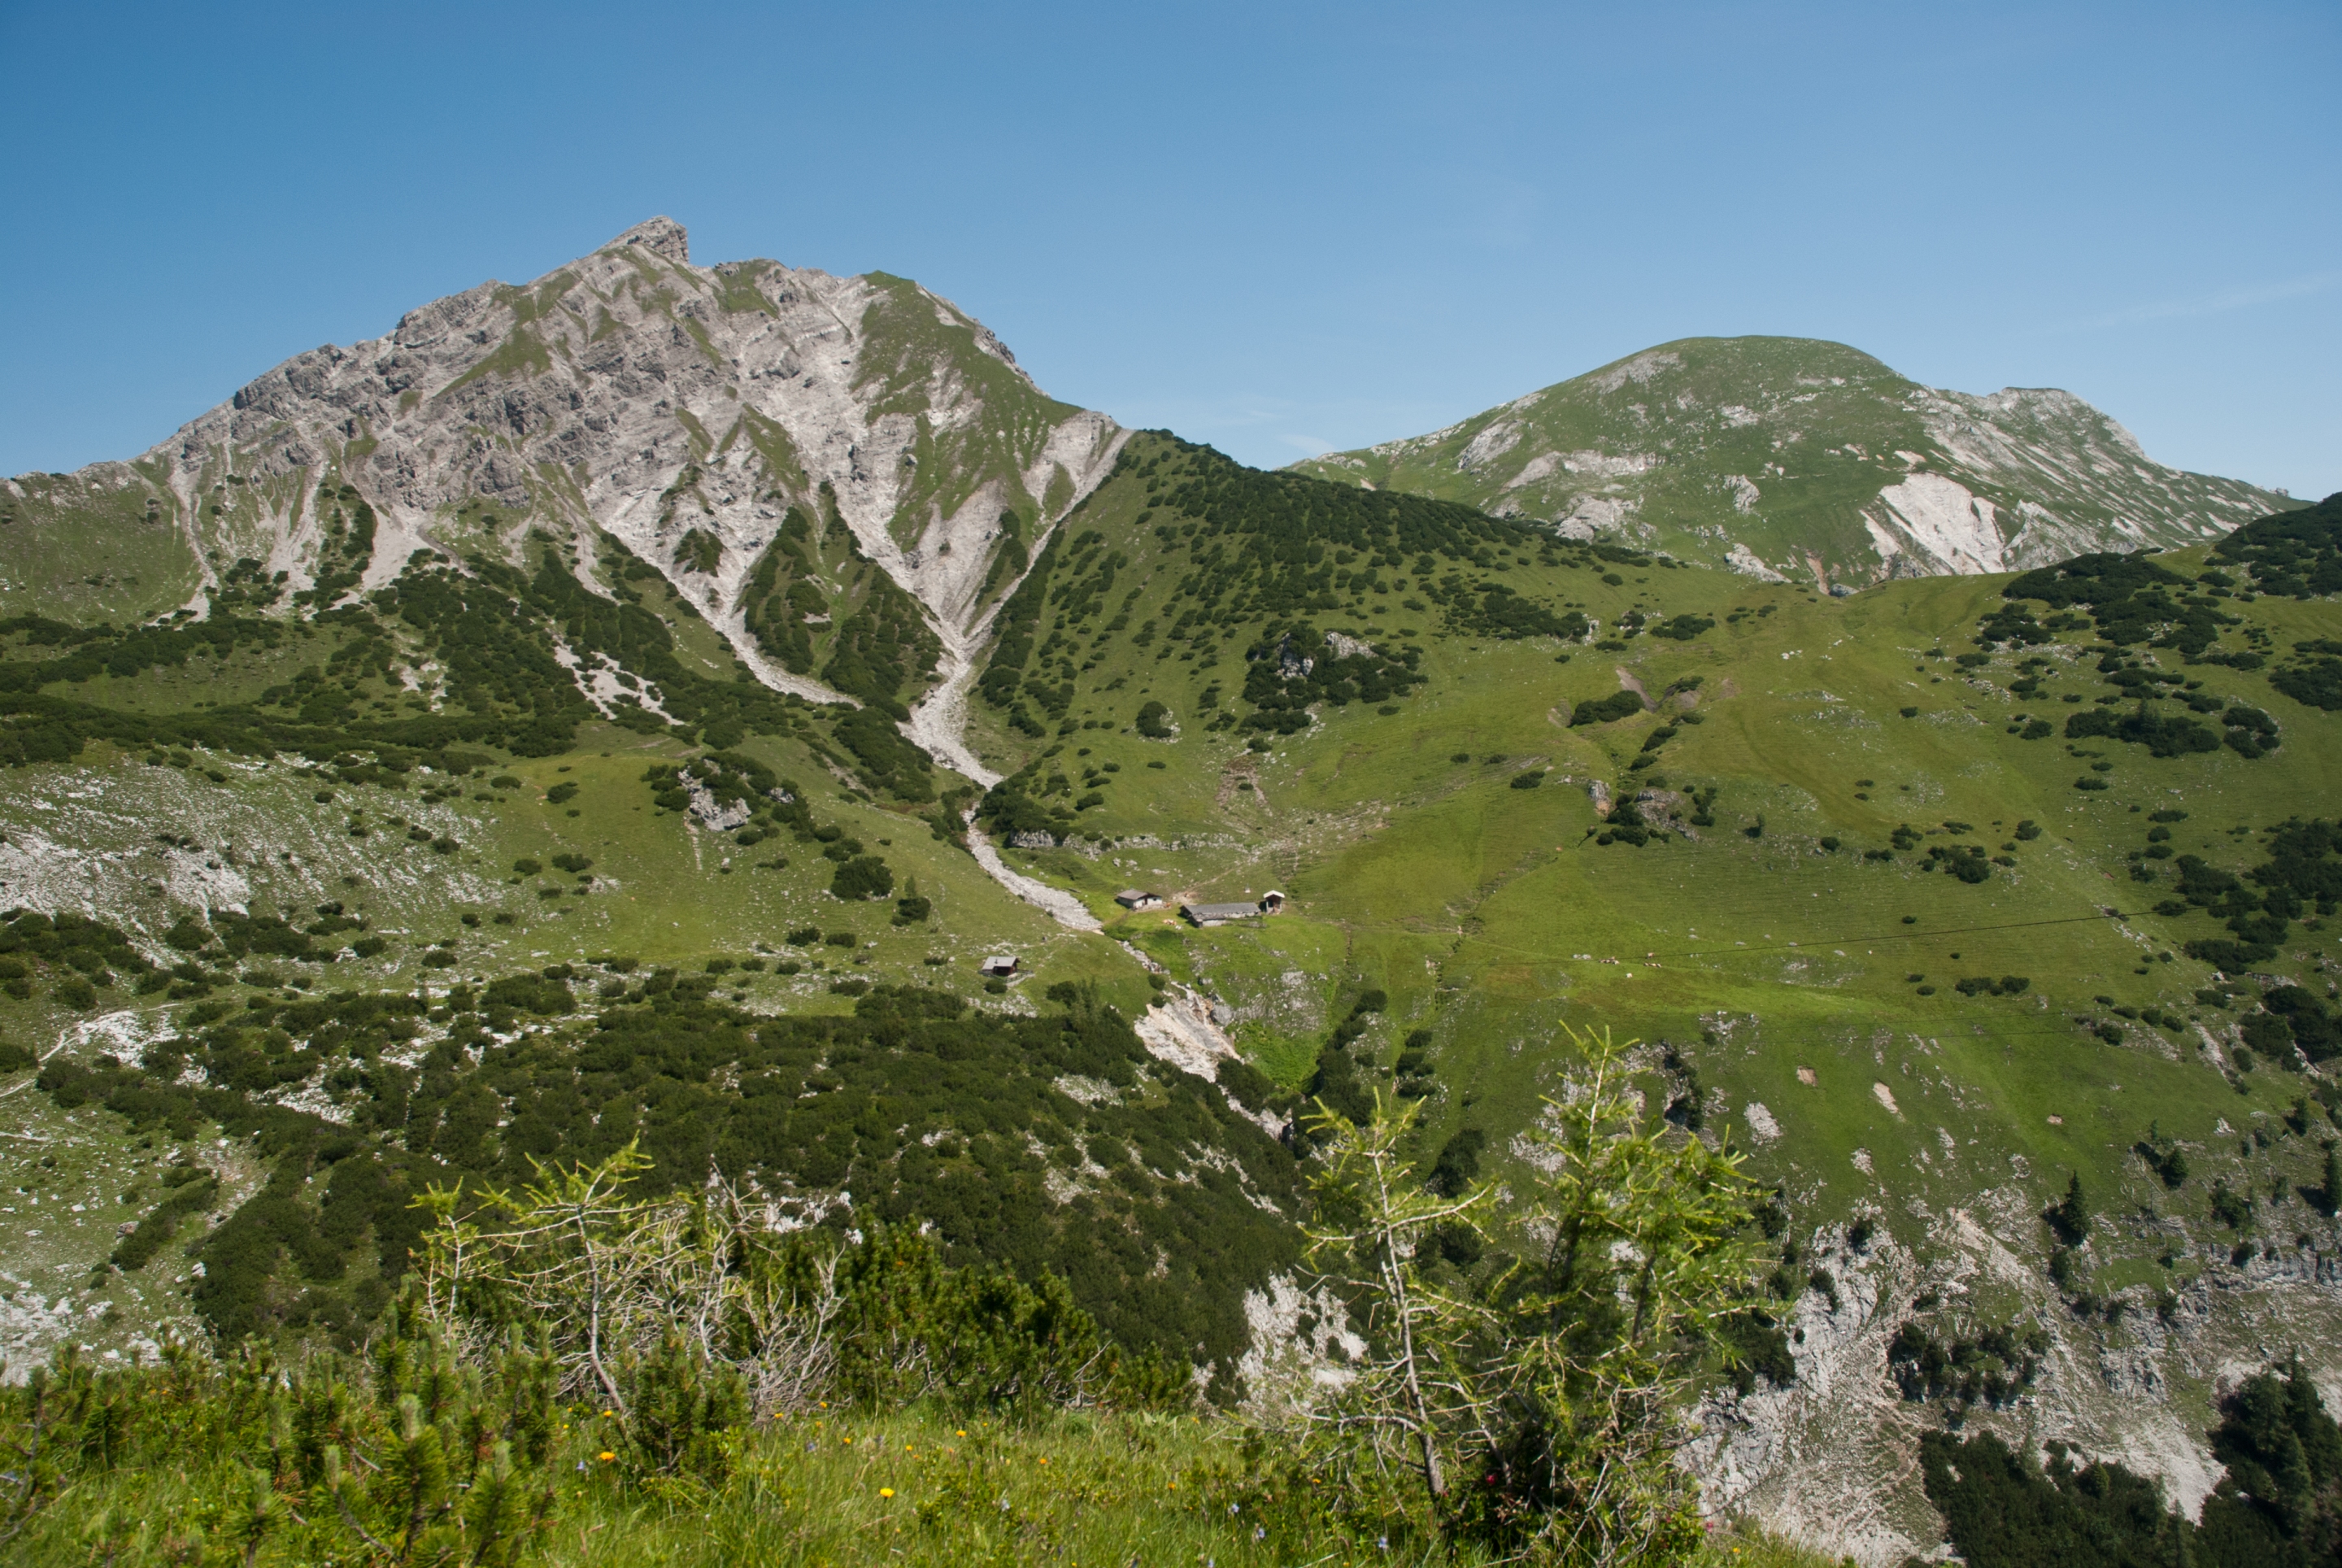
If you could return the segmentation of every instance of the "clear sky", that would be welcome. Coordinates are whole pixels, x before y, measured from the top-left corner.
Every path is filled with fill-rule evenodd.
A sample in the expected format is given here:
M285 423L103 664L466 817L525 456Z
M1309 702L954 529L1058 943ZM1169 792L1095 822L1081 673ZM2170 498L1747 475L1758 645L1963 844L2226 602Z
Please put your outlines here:
M911 275L993 326L1050 393L1267 465L1426 430L1662 340L1697 334L1788 333L1850 342L1921 381L1967 390L2057 385L2125 421L2158 460L2321 496L2342 482L2342 4L1861 5L819 5L0 4L0 473L134 455L290 354L382 334L410 307L484 280L536 276L656 212L687 225L696 261L767 256L798 266Z

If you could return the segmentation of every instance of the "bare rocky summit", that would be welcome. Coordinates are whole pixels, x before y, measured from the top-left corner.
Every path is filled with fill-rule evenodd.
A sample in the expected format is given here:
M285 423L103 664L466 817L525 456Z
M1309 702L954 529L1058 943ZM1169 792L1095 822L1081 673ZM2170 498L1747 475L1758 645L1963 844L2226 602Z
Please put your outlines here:
M7 608L134 616L202 605L242 560L297 593L336 568L357 565L360 591L395 578L415 550L516 552L532 528L586 545L598 528L662 570L750 658L740 592L792 507L820 522L832 502L860 553L916 598L950 653L1016 577L988 569L1007 538L1023 549L1109 470L1122 433L1109 417L1049 399L990 330L916 283L883 274L843 278L762 260L694 266L684 226L662 216L631 228L592 254L523 286L490 282L412 310L382 339L312 350L272 369L134 461L8 481L0 498L20 561L87 548L126 553L119 570L68 577L67 606L55 600L60 570L25 569L0 586ZM320 493L350 486L376 515L371 550L360 564L335 560ZM756 661L768 678L814 693L816 683Z

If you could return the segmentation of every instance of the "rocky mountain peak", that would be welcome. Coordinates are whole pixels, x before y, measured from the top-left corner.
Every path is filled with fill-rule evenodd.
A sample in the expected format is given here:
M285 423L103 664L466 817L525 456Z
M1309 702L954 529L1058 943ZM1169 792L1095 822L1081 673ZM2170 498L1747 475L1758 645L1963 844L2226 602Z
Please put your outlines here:
M912 280L880 273L847 277L755 259L694 266L684 226L662 215L633 226L589 254L522 285L491 281L407 311L386 337L306 352L266 372L131 464L100 465L45 489L40 513L65 532L122 510L159 522L135 592L92 601L108 618L199 606L239 560L284 577L288 596L333 579L335 594L384 587L420 548L521 560L532 537L570 540L575 559L595 560L606 536L652 564L753 663L759 639L746 622L752 580L793 514L823 534L835 518L869 565L906 589L951 650L973 641L1055 522L1109 471L1123 434L1110 418L1050 399L980 322ZM341 560L330 535L334 506L360 499L378 518L369 559Z
M684 226L663 215L655 216L628 229L608 243L603 249L622 249L631 246L640 246L661 258L686 266L690 265L687 232Z

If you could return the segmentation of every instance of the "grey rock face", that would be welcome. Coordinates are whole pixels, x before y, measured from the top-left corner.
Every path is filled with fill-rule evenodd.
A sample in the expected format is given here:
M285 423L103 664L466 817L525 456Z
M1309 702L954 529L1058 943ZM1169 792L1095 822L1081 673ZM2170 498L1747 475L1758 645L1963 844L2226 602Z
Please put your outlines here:
M640 246L660 258L685 266L689 266L687 234L683 226L661 215L631 228L612 242L613 246Z
M774 683L820 695L817 688L757 660L736 608L741 587L792 506L819 519L829 496L863 550L925 604L953 658L960 657L1008 582L978 603L1005 511L1017 512L1031 542L1107 473L1123 434L1108 417L1048 399L990 332L948 302L903 278L837 276L762 260L694 266L683 226L660 216L629 229L591 255L523 286L490 282L409 311L386 337L346 347L327 345L275 367L130 465L102 465L75 477L90 494L143 485L173 515L201 559L206 590L236 558L255 558L305 589L321 574L320 490L347 484L377 512L377 536L359 590L388 582L418 548L517 556L532 528L574 542L590 564L594 530L606 530L661 570ZM714 570L685 569L677 550L696 531L722 547Z

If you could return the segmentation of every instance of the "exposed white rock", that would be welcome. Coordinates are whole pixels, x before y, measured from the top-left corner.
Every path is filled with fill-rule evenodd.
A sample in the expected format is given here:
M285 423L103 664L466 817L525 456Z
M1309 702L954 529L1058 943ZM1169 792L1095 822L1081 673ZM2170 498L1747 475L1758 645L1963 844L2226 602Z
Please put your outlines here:
M1596 390L1605 394L1616 392L1627 386L1647 383L1664 371L1682 364L1680 355L1661 349L1653 349L1636 356L1598 375L1593 383Z
M1011 509L1036 555L1056 522L1108 474L1127 434L1104 415L1051 402L994 335L947 300L899 279L835 276L763 261L695 266L683 227L661 216L526 286L487 283L410 311L385 337L306 352L270 370L130 465L98 465L77 477L91 494L149 483L205 564L253 556L305 588L320 570L327 486L349 486L374 508L376 532L359 589L389 583L417 550L518 556L531 528L569 540L590 568L598 528L662 571L764 683L817 700L843 700L815 679L779 668L746 633L741 592L791 506L820 517L827 492L863 553L919 600L945 648L936 687L916 708L906 733L942 761L986 785L995 780L961 742L966 688L1006 580L979 603ZM30 905L74 905L70 870L55 852L27 851L0 871ZM201 907L239 907L247 891L231 870L173 864L168 896ZM582 689L605 712L632 688L566 659ZM711 570L686 569L678 548L695 531L720 546ZM1074 917L1078 905L1061 896L1052 912Z
M1788 579L1767 564L1744 542L1735 542L1726 555L1726 562L1734 571L1767 582L1784 582Z
M1864 522L1883 561L1907 556L1922 566L1924 575L1974 575L2006 570L2004 545L1994 506L1951 478L1921 471L1881 490L1876 507L1864 514Z
M1597 478L1619 478L1644 474L1658 466L1660 459L1653 454L1636 452L1615 454L1590 449L1569 452L1560 459L1561 467L1568 473Z
M519 287L492 282L410 311L385 338L310 351L270 370L140 459L175 500L198 547L263 558L303 584L317 568L320 484L351 484L376 512L376 541L361 588L390 581L417 548L516 550L527 526L578 538L605 528L667 574L746 656L753 652L731 608L790 504L814 510L826 483L861 548L926 605L940 628L972 631L1004 508L1047 525L1108 472L1124 434L1104 415L1049 403L993 334L946 300L909 285L755 262L694 266L682 226L659 217L627 231L592 255ZM696 528L723 547L712 573L686 573L676 566L676 544ZM958 346L938 350L906 341L906 310L926 310ZM213 486L240 475L236 508L206 515ZM810 695L831 695L751 659L760 677ZM503 524L485 529L457 512L486 501ZM920 451L952 469L922 475ZM948 513L931 498L964 495Z
M1920 1433L1941 1425L1939 1406L1900 1399L1886 1353L1914 1298L1929 1292L1947 1302L1991 1301L1987 1319L2038 1323L2051 1342L2036 1386L2001 1409L1974 1405L1967 1422L2031 1452L2057 1439L2161 1481L2169 1498L2193 1516L2220 1474L2204 1440L2207 1411L2181 1393L2190 1384L2195 1400L2267 1366L2272 1344L2303 1344L2309 1373L2324 1389L2337 1377L2327 1324L2341 1282L2269 1263L2188 1287L2160 1314L2134 1292L2121 1329L2098 1332L2067 1310L2037 1260L2019 1256L2007 1239L2037 1231L2039 1196L2017 1186L1977 1192L1969 1205L1930 1214L1914 1204L1926 1238L1907 1245L1877 1214L1867 1246L1857 1250L1841 1229L1808 1236L1803 1249L1834 1276L1837 1305L1817 1291L1802 1293L1786 1320L1797 1376L1790 1385L1713 1396L1700 1412L1701 1435L1686 1455L1715 1510L1762 1517L1769 1527L1824 1552L1878 1568L1940 1552L1939 1525L1909 1461Z
M1047 913L1060 924L1075 930L1098 930L1102 926L1074 894L1018 873L1007 867L985 834L974 825L972 809L965 827L970 852L985 870L1011 893Z
M1476 469L1494 461L1512 449L1521 438L1521 427L1517 423L1499 419L1480 431L1458 457L1456 466L1460 469Z
M1581 540L1593 538L1600 534L1617 530L1630 519L1634 510L1634 502L1609 497L1586 497L1578 499L1570 513L1555 523L1556 531L1564 537Z
M686 777L685 783L691 815L706 827L714 831L727 831L745 825L752 814L752 807L745 800L718 801L710 789L696 779Z
M1346 1308L1326 1285L1306 1292L1288 1275L1272 1277L1264 1291L1247 1292L1243 1301L1250 1341L1236 1367L1244 1389L1242 1409L1249 1418L1273 1427L1302 1419L1323 1397L1346 1385L1354 1375L1344 1363L1364 1355L1368 1346L1348 1325Z
M1508 516L1555 518L1565 536L1586 540L1606 530L1685 558L1742 566L1736 546L1774 570L1834 587L1895 577L2020 569L2087 551L2191 545L2286 505L2284 496L2237 481L2178 471L2150 461L2128 430L2077 397L2054 389L2009 388L1982 397L1924 387L1841 345L1772 338L1709 338L1672 343L1544 389L1447 429L1376 447L1385 487L1441 494ZM1365 455L1331 453L1295 466L1352 483ZM1744 454L1769 449L1772 457L1754 467Z
M1221 1025L1234 1017L1227 1009L1185 987L1178 987L1165 1001L1151 1006L1133 1026L1134 1031L1154 1057L1195 1076L1216 1082L1220 1062L1242 1059ZM1229 1104L1272 1137L1281 1136L1286 1121L1270 1111L1246 1106L1229 1095Z
M1547 452L1532 457L1505 487L1508 490L1536 483L1547 478L1560 467L1562 459L1557 454Z

